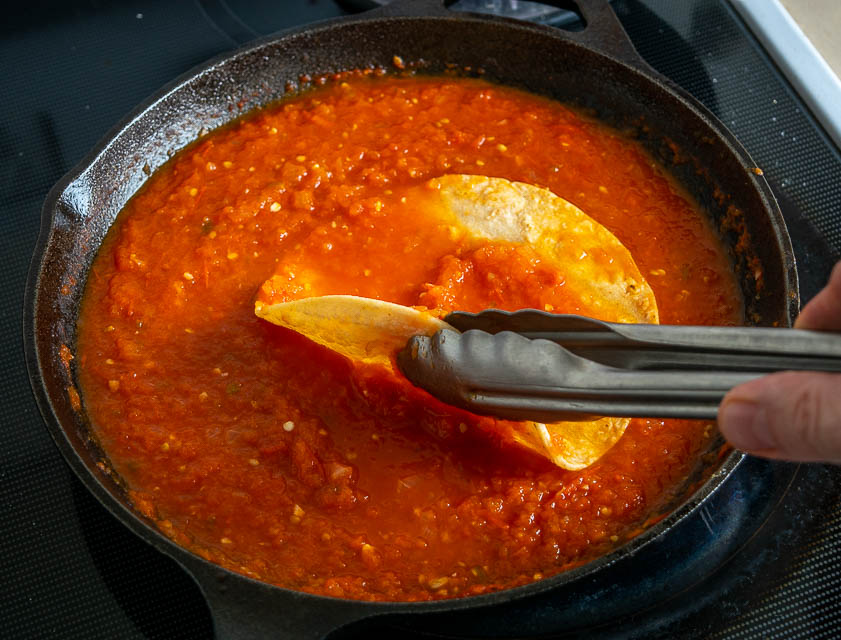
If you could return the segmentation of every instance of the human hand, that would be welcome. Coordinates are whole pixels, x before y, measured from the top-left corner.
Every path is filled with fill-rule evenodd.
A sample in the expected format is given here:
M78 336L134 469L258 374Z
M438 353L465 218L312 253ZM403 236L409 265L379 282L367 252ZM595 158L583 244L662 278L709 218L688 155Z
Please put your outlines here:
M821 461L841 463L841 374L806 372L782 372L772 374L735 387L724 398L718 411L718 424L723 435L736 448L763 457L801 461ZM829 282L803 309L795 323L795 328L820 330L841 331L841 261L833 269Z

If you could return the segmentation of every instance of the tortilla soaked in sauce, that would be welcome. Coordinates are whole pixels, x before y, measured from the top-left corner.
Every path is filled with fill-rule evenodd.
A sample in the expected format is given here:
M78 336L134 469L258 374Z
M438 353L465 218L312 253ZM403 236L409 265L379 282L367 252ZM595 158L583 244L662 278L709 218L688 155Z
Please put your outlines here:
M289 588L346 598L407 601L468 596L521 585L590 561L634 536L669 491L684 479L715 428L707 422L631 419L623 436L591 466L570 471L507 444L494 431L495 421L444 406L383 367L354 365L335 352L254 316L254 301L262 285L276 274L277 294L296 298L341 293L431 309L536 308L588 313L540 251L521 242L467 242L448 225L428 224L404 193L450 173L498 177L547 189L584 211L620 241L655 295L661 323L740 324L742 301L724 250L697 206L632 139L556 102L474 79L371 76L352 72L203 137L153 175L120 215L89 272L75 355L83 399L95 435L128 488L135 506L172 540L233 571Z
M567 304L593 317L618 322L658 323L658 315L654 294L635 264L630 253L613 234L574 205L549 191L529 184L482 176L448 175L430 181L426 186L426 193L416 196L430 208L442 211L473 237L528 246L534 249L548 266L557 270L565 288L573 299ZM571 313L554 307L555 312Z
M534 251L542 264L557 274L547 282L564 297L550 305L556 312L567 313L571 308L611 322L657 322L656 299L626 249L610 232L573 205L545 189L500 178L465 175L447 175L393 194L382 207L388 212L407 207L412 215L396 212L379 219L390 225L397 215L422 225L437 227L455 241L458 254L463 255L497 242ZM281 264L280 273L262 285L254 311L261 318L296 331L354 361L376 362L397 371L392 365L395 354L413 334L431 335L448 326L436 318L465 307L482 309L485 301L468 298L481 296L483 289L475 284L460 286L456 294L434 296L436 287L429 286L423 295L426 302L436 301L434 308L414 308L357 296L335 295L308 297L330 283L318 275L318 263L307 264L304 286L293 287L294 293L286 295L287 283L296 279L295 271ZM549 425L535 422L492 422L493 432L501 441L529 449L565 469L579 470L593 463L618 441L631 420L619 418L604 418L593 421L563 422ZM533 283L532 289L539 292L546 284ZM295 299L303 291L308 296ZM438 262L451 257L438 256Z

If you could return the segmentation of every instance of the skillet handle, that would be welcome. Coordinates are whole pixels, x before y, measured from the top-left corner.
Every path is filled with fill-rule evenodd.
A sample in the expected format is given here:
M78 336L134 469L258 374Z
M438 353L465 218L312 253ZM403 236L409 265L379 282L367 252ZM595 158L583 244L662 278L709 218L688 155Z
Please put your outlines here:
M585 28L579 32L565 32L570 39L609 55L639 70L650 73L656 73L638 53L607 0L541 0L546 4L576 13L584 18ZM417 16L444 16L450 14L448 7L457 0L394 0L388 4L365 13L370 16L408 17Z
M229 572L195 557L180 554L176 559L198 583L210 611L216 640L263 640L267 638L282 640L320 640L351 623L370 617L374 612L369 610L368 603L320 597L305 593L279 589Z
M366 11L364 16L403 17L411 17L416 16L420 17L442 15L446 15L450 14L448 6L453 4L458 0L394 0L387 4L377 8Z
M630 38L607 0L541 0L547 4L578 13L584 18L585 28L578 32L568 32L567 35L573 40L607 54L645 72L654 71L636 50Z

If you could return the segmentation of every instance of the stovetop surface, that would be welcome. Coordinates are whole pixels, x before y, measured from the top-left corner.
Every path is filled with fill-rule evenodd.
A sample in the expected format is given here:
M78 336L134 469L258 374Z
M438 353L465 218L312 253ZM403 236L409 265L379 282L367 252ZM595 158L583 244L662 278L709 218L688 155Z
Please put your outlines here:
M42 423L30 391L23 358L21 324L23 287L46 192L132 107L169 80L210 57L262 35L315 20L342 15L345 9L331 0L270 1L212 0L178 3L149 0L110 3L88 0L9 9L0 30L0 68L5 81L0 113L0 249L6 259L0 277L5 300L0 306L0 350L6 364L0 372L3 445L0 449L0 509L5 527L0 542L0 569L6 584L0 592L0 629L14 638L206 638L212 635L209 614L196 585L174 562L156 552L129 532L94 499L67 468ZM832 466L780 464L748 458L697 515L604 578L479 616L443 615L386 621L373 629L350 628L342 637L471 637L574 636L586 628L588 637L714 637L718 638L837 637L841 634L841 571L837 570L841 543L841 472ZM781 205L794 243L804 301L813 296L825 280L841 246L841 157L725 0L614 0L612 4L639 51L653 66L702 100L739 138L763 170Z

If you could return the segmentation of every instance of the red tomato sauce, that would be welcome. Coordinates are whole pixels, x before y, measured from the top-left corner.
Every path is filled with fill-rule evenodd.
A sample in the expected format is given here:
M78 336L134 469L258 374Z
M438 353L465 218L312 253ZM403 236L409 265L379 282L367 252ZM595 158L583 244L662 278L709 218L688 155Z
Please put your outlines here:
M559 103L476 80L349 77L261 111L198 141L159 170L127 205L93 264L81 313L77 350L83 401L101 445L128 486L135 506L176 542L229 569L288 588L348 598L387 600L421 600L478 594L527 583L591 560L632 537L669 489L684 478L711 431L709 423L634 419L620 441L591 467L573 473L528 454L497 445L487 419L451 410L384 369L358 367L290 332L255 318L252 304L264 280L285 269L316 273L321 293L353 293L446 309L553 305L554 311L565 312L559 279L527 249L489 245L465 253L417 223L388 217L387 192L447 173L484 174L537 184L568 199L612 231L629 250L656 294L662 323L739 324L743 305L725 253L696 204L633 141Z

